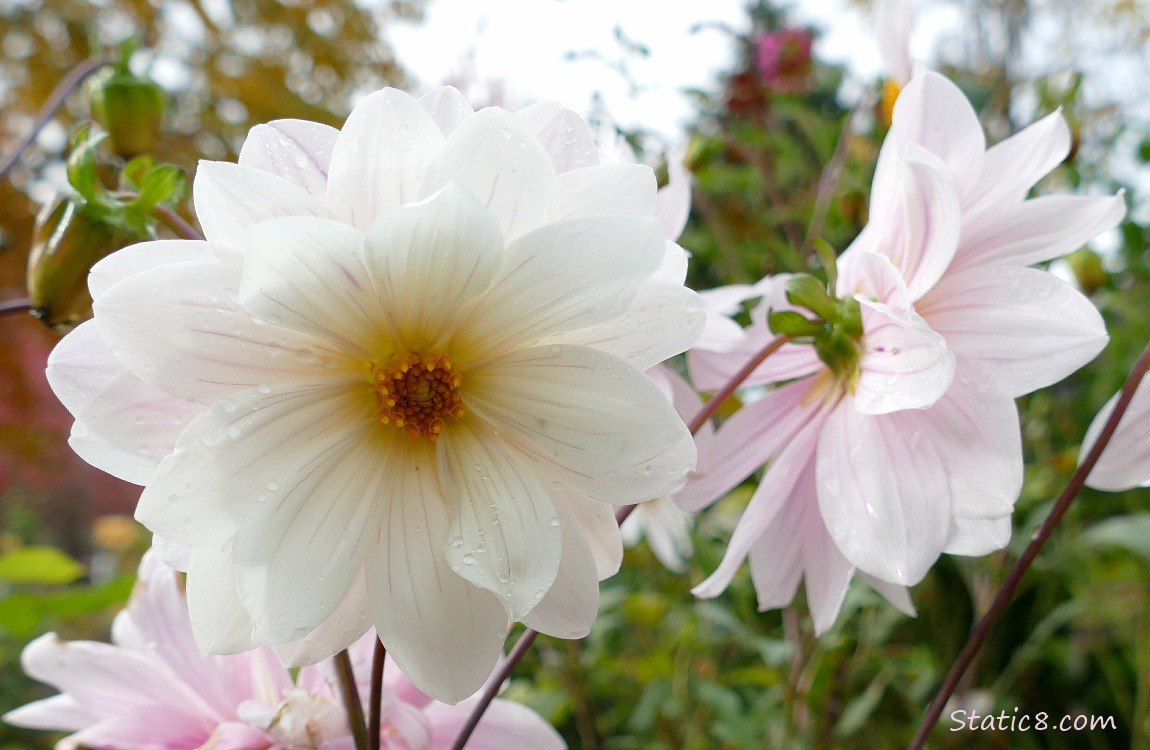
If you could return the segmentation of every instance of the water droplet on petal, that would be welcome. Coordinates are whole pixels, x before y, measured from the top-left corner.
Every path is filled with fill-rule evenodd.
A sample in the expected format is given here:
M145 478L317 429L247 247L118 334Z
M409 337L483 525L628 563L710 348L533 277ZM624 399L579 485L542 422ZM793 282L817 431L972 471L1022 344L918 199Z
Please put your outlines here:
M279 486L278 482L273 480L267 482L266 486L269 491L274 492L278 490Z

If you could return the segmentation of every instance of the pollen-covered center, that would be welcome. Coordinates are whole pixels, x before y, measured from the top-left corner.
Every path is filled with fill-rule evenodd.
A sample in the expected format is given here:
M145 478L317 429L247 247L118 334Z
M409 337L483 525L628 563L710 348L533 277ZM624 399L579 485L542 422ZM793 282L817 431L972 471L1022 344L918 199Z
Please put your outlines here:
M462 382L462 376L454 371L451 359L446 356L407 354L398 357L388 363L376 365L373 380L379 406L378 417L381 422L403 429L412 438L428 438L434 441L441 431L447 418L458 419L464 412L458 389Z

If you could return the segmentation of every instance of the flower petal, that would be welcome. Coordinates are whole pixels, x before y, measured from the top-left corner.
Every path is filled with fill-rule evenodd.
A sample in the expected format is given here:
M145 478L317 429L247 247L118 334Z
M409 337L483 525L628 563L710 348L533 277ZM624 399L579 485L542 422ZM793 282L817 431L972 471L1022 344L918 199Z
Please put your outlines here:
M310 665L330 657L360 639L370 627L371 622L364 571L361 567L342 602L338 604L329 617L303 638L275 649L281 662L290 666Z
M435 352L445 347L459 320L468 318L467 309L472 300L486 290L500 265L502 254L502 239L496 220L469 194L452 183L427 201L389 211L370 228L365 249L367 269L375 283L373 292L386 301L385 315L402 351Z
M550 158L556 175L585 167L594 166L600 162L594 134L584 120L576 113L555 102L539 102L514 113L536 137Z
M589 634L598 612L599 600L599 581L595 561L582 528L564 502L560 499L553 504L562 534L562 551L558 573L554 582L540 602L521 619L527 627L554 637L571 639L582 638Z
M527 452L533 471L553 482L553 490L568 489L593 499L616 503L639 501L663 495L679 487L695 461L695 444L672 405L649 378L611 355L580 347L554 345L516 351L492 361L467 375L464 405Z
M211 548L196 548L192 553L186 582L187 604L192 631L199 649L202 654L235 654L248 651L255 646L255 623L241 602L238 592L234 560L230 553Z
M663 223L665 237L670 240L677 240L686 226L690 214L691 202L691 179L682 162L682 154L673 154L667 158L668 183L658 190L656 201L656 214Z
M254 126L249 132L238 157L238 163L243 166L261 170L278 176L300 187L321 201L326 197L328 168L339 131L327 125L299 119L282 119Z
M972 267L944 278L917 307L933 329L944 336L948 346L960 356L977 361L1012 396L1020 396L1058 381L1093 359L1108 342L1104 322L1093 304L1077 290L1049 273L1038 269L995 266L991 267Z
M900 314L885 305L860 298L866 351L862 359L855 392L854 407L863 414L881 414L910 409L924 408L938 400L946 391L954 377L956 360L943 337L930 329L924 320L912 311Z
M437 447L438 462L445 492L456 504L446 559L458 574L472 583L496 594L512 619L519 620L541 600L555 580L560 562L561 539L560 522L541 478L513 447L490 426L473 417L454 424L440 436Z
M122 280L161 265L194 261L212 260L211 245L206 242L187 240L158 240L128 246L104 258L93 266L88 278L88 286L93 299L97 299L110 287Z
M438 126L442 135L446 137L463 121L474 114L474 109L464 96L454 86L441 86L433 89L419 98L419 102L427 111L433 120Z
M992 212L998 207L1022 202L1035 184L1063 161L1071 149L1071 133L1060 110L1050 114L989 149L986 154L977 182L964 197L964 211L969 217L985 210Z
M615 518L615 508L610 504L585 498L576 494L565 492L554 492L555 502L566 504L574 519L581 527L595 561L597 580L603 580L617 573L621 565L623 557L623 546L619 526Z
M972 518L956 515L952 518L950 531L944 550L947 554L969 556L982 556L1006 547L1012 534L1012 524L1010 515L994 518Z
M539 715L525 706L511 701L497 698L492 702L476 727L466 746L471 750L506 750L510 748L529 748L533 750L564 750L566 745L559 733ZM432 737L429 750L450 750L460 732L478 703L478 697L452 706L433 704L427 707L424 713L431 725Z
M331 155L326 203L339 213L340 218L360 230L365 230L386 211L420 199L426 167L443 143L440 127L424 107L409 95L396 89L386 88L369 95L356 105L340 132Z
M1114 434L1087 478L1087 485L1096 489L1114 492L1141 486L1150 486L1150 437L1147 433L1147 426L1150 422L1150 379L1144 379L1139 385L1127 410L1123 415ZM1119 397L1117 392L1102 408L1094 418L1083 439L1079 455L1080 463L1094 446L1105 424L1112 414Z
M556 177L554 195L548 210L548 221L555 222L584 217L633 214L640 215L652 215L656 204L656 183L654 174L648 166L633 164L613 164L581 168L562 173Z

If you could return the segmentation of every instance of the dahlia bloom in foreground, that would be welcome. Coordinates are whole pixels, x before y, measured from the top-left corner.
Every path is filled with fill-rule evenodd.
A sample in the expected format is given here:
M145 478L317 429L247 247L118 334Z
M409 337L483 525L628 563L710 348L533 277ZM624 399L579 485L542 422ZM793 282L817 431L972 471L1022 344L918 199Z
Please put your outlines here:
M795 301L831 309L819 315L831 323L812 345L789 343L750 377L750 386L790 381L738 412L719 429L710 447L711 470L679 495L686 508L699 508L716 499L766 461L768 466L716 572L694 590L701 596L718 595L747 556L762 609L786 606L805 577L808 602L819 632L833 624L850 579L857 570L898 606L909 610L905 587L919 582L941 552L976 556L1004 546L1011 532L1010 514L1022 480L1021 440L1014 398L1058 381L1094 357L1107 341L1101 317L1084 296L1052 275L1029 265L1062 255L1122 219L1123 197L1043 197L1025 200L1028 189L1066 156L1070 134L1057 112L987 151L975 112L957 88L939 75L924 72L912 80L898 100L893 127L880 154L872 191L870 223L840 259L834 299L813 294L786 295L787 278L775 279L768 287L744 339L717 352L692 351L692 374L698 388L716 388L775 336L767 327L767 310L796 310Z
M62 750L82 746L108 750L227 748L233 750L350 750L355 747L333 671L327 664L302 668L294 679L268 647L237 655L201 657L193 640L185 601L176 572L149 553L144 557L132 599L113 623L113 644L62 641L52 632L28 644L21 657L28 675L60 688L62 694L12 710L2 719L21 727L75 732L56 745ZM450 748L458 731L467 720L473 700L450 706L430 700L390 663L385 667L381 717L381 747L387 750L432 750ZM495 750L517 747L549 749L565 747L561 738L541 717L517 703L496 699L481 720L467 747ZM351 648L361 699L371 694L368 682L375 635L371 631Z
M698 297L684 286L686 253L663 237L652 170L637 164L599 165L593 136L584 121L555 105L473 112L454 89L441 89L418 101L389 88L359 103L341 131L302 121L281 121L253 129L237 164L201 162L193 189L206 242L162 241L132 246L96 265L91 278L95 317L60 343L49 363L49 381L77 419L71 443L84 458L117 476L146 485L136 516L161 538L189 548L188 587L193 629L202 650L220 654L272 643L294 664L312 662L348 645L374 623L387 650L415 683L440 700L455 701L473 693L495 665L510 618L560 638L586 635L598 609L598 581L618 568L619 534L611 505L658 497L677 487L694 464L695 447L681 420L643 370L690 346L704 322Z

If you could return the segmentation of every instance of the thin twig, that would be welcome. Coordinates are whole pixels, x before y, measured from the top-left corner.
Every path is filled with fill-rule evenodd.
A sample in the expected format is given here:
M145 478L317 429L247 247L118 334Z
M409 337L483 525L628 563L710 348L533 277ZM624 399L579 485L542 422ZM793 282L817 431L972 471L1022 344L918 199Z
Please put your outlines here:
M368 744L369 750L380 750L381 738L381 708L384 667L386 651L384 646L377 636L375 643L372 666L371 687L369 706L368 735Z
M849 153L848 145L853 129L854 122L862 108L866 101L856 106L847 118L831 158L822 171L817 188L816 200L800 253L806 253L812 246L813 240L821 235L825 227L832 198L843 166Z
M1150 344L1143 351L1122 388L1114 409L1097 439L1021 556L1012 567L987 611L977 623L938 691L907 750L921 750L942 713L944 707L986 640L992 627L997 621L1012 598L1023 577L1084 485L1087 478L1107 445L1129 405L1139 384L1150 367Z
M348 651L344 649L336 654L333 658L341 694L346 709L349 727L352 733L356 750L368 750L368 732L356 682Z
M111 61L90 59L77 64L57 85L41 109L34 124L17 145L14 151L0 166L0 181L4 178L63 104L69 94L87 78L105 65L111 64Z
M477 726L498 691L516 665L528 651L538 634L535 630L527 629L516 643L512 650L495 675L484 688L479 700L452 746L452 750L462 750Z

